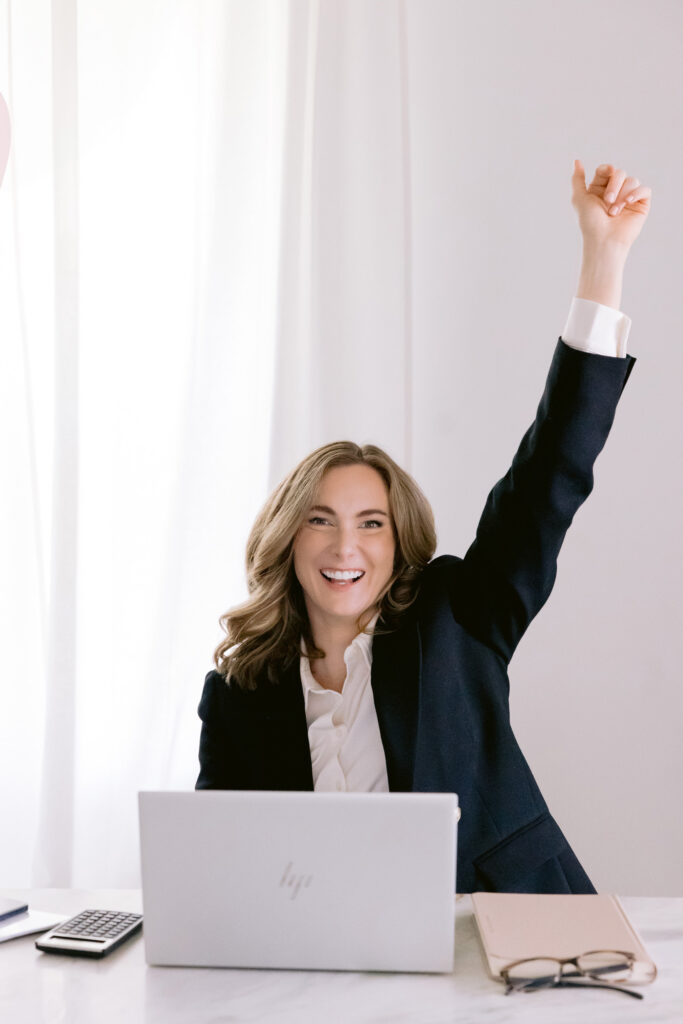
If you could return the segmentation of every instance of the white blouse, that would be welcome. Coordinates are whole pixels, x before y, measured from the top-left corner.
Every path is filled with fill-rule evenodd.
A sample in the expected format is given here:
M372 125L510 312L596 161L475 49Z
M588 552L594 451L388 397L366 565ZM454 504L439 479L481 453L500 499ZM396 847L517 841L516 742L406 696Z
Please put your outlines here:
M300 663L315 791L387 792L389 788L384 750L381 740L370 680L372 659L371 654L372 634L363 632L357 635L344 653L347 674L341 693L323 687L313 677L308 658L302 654ZM366 628L372 631L378 619L377 613Z
M313 677L308 659L303 652L300 661L300 674L303 689L315 791L387 792L389 788L386 763L371 686L372 647L372 631L378 619L377 613L366 628L371 632L358 634L343 654L347 672L341 693L322 687ZM592 301L574 297L561 338L570 347L593 354L625 358L631 320L620 311Z

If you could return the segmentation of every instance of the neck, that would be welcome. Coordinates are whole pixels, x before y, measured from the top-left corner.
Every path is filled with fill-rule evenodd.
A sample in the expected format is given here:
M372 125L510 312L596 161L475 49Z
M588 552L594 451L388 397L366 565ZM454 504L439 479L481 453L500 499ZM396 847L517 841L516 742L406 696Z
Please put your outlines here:
M330 620L309 610L309 619L315 645L325 652L325 658L311 660L311 670L315 679L325 687L341 691L346 675L346 666L344 660L344 652L358 634L356 620ZM364 613L360 623L365 627L374 614L374 612Z
M337 616L329 618L319 613L317 609L308 609L309 620L314 641L316 645L328 654L332 651L341 649L342 654L359 632L356 619L341 619ZM364 629L375 615L376 609L368 609L361 617L361 625Z

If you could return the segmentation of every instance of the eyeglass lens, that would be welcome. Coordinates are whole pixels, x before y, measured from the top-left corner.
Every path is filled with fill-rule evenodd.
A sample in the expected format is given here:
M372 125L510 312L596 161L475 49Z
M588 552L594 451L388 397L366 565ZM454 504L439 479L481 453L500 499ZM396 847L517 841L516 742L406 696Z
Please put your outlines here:
M577 977L583 975L602 980L617 983L627 980L632 975L632 960L615 951L600 951L588 953L576 958L576 966L568 962L563 963L555 958L540 958L523 961L506 968L506 976L510 983L516 986L521 986L533 983L539 984L550 983L564 977Z

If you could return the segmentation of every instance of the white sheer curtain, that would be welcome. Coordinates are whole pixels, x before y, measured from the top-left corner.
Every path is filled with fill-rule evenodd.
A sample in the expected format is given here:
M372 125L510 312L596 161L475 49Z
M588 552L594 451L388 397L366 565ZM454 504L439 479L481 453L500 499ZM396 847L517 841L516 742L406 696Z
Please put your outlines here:
M284 159L284 194L280 262L280 308L271 478L275 481L311 449L328 441L345 439L382 444L408 470L412 465L411 218L411 151L407 9L402 0L335 2L295 3L290 7L288 81Z
M284 68L284 8L274 3L60 3L4 4L1 90L10 104L13 129L12 161L0 195L3 487L2 553L4 652L1 774L3 826L13 838L1 846L3 884L134 884L138 877L136 791L148 787L190 787L195 783L198 731L196 705L220 630L216 618L244 595L243 552L248 529L267 489L277 285L277 241Z
M273 483L314 446L340 437L381 443L406 466L411 461L410 160L406 12L400 0L185 2L0 0L0 89L10 105L13 133L11 161L0 196L0 297L2 457L2 580L3 664L0 775L5 840L0 851L0 881L6 885L126 886L138 884L137 789L193 787L196 774L198 695L220 633L217 616L244 597L243 550L251 522Z

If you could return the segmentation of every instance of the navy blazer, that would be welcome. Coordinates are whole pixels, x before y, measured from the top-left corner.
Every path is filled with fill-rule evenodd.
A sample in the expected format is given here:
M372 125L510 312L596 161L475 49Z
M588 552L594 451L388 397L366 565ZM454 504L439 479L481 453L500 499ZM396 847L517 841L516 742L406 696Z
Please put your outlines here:
M581 353L568 346L559 338L535 421L524 436L508 472L490 492L474 540L463 559L446 554L434 560L423 570L418 597L393 633L373 636L371 681L391 791L457 792L462 812L458 836L457 891L565 892L592 893L594 888L552 816L514 736L510 723L508 664L526 628L548 598L555 579L558 554L569 524L593 487L593 465L606 440L620 395L636 360ZM298 659L275 685L265 683L254 691L243 691L212 670L206 677L198 714L202 720L197 789L313 790L314 785Z

